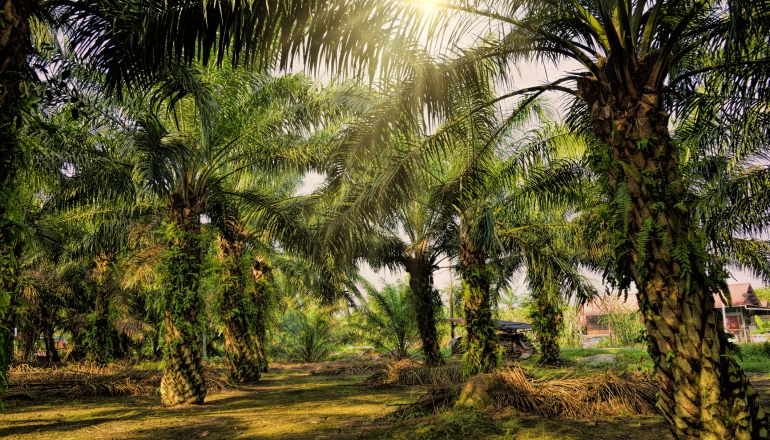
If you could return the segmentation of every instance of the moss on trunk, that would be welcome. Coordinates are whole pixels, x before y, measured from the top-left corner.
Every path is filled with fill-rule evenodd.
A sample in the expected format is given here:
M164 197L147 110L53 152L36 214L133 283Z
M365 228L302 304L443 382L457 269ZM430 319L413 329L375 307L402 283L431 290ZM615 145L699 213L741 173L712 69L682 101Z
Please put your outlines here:
M250 263L244 254L246 235L242 233L228 239L220 236L220 256L222 271L222 285L220 303L220 312L225 325L225 346L229 374L232 380L243 383L258 381L265 366L264 354L261 345L258 321L260 317L257 305L259 290L265 286L260 285L261 280L248 281L245 268Z
M406 270L410 277L409 284L414 297L418 330L421 338L426 366L433 367L444 365L444 360L441 354L436 325L436 314L441 306L440 298L438 292L434 287L432 270L430 262L418 255L414 258L408 258L406 265Z
M618 270L627 283L633 279L639 290L638 299L645 326L648 332L650 354L657 365L655 374L660 385L658 406L677 438L741 439L768 438L768 419L756 393L736 362L732 346L728 342L714 306L713 292L724 285L725 272L718 267L708 267L704 239L688 210L676 146L670 139L668 128L669 116L663 106L663 93L646 85L647 66L641 63L638 70L639 80L636 90L645 90L639 97L615 83L605 84L585 77L579 84L579 93L589 106L594 133L605 147L596 147L592 153L592 166L598 175L607 177L607 184L614 192L616 208L620 218L614 228Z
M465 362L464 374L469 375L494 372L500 364L500 353L496 327L492 314L490 296L490 270L486 264L486 259L483 251L479 250L472 241L467 231L463 231L461 247L460 269L463 285L463 301L466 323L467 336L462 340L466 347L464 356Z
M198 319L200 300L198 292L202 267L201 232L199 217L201 208L174 193L169 226L167 230L167 247L164 257L164 278L161 293L165 330L165 364L160 389L163 404L167 406L187 403L202 404L206 395L206 387L202 366L200 332Z

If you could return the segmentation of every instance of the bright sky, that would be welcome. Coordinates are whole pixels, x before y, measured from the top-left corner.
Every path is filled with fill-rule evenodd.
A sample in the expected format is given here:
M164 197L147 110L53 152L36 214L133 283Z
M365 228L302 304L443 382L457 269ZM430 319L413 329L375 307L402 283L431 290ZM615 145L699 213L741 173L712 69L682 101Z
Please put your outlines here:
M551 64L546 65L531 63L518 66L518 74L513 83L514 87L518 89L535 86L557 79L567 72L581 70L582 66L576 61L561 61L558 67ZM387 269L376 272L364 263L360 269L362 275L376 286L381 287L384 283L406 278L406 274L402 271L393 272ZM752 276L744 271L732 270L733 278L728 280L728 284L750 282L755 288L765 285L761 280ZM299 190L298 194L309 194L323 182L323 176L316 173L310 173L305 178L303 187ZM447 288L450 281L450 272L447 268L449 262L445 261L441 264L442 268L434 276L435 286L439 289ZM546 96L557 116L563 115L563 102L559 94L552 93ZM600 275L585 273L598 289L603 289ZM475 39L474 33L468 33L460 42L471 44ZM523 287L523 276L519 276L513 284L514 289L518 286ZM319 80L323 83L328 81L328 75L321 74ZM456 272L453 277L455 283L459 282ZM294 71L302 71L301 66L295 66ZM520 288L517 292L524 292L526 289ZM477 31L484 32L483 26ZM517 72L512 70L513 75Z

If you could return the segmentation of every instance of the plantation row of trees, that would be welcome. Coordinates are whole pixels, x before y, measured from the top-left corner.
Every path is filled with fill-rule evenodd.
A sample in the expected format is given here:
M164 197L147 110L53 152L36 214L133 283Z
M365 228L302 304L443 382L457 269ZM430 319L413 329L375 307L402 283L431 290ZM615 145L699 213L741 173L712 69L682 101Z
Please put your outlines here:
M608 284L622 293L635 285L660 388L658 406L677 438L769 438L768 416L739 366L713 307L712 291L726 289L727 267L742 267L769 279L769 243L762 238L768 222L767 102L770 5L767 1L645 0L383 2L379 1L196 1L6 0L0 30L0 298L6 349L23 312L43 330L55 327L57 297L81 302L83 337L106 360L110 333L153 319L165 361L161 392L164 404L201 403L206 395L201 363L203 291L210 291L224 330L226 355L234 379L254 381L265 368L265 340L276 291L306 292L328 305L355 297L357 264L404 270L409 276L410 296L427 366L442 364L436 327L440 300L432 278L440 262L450 258L462 280L462 315L467 319L465 374L492 372L500 365L492 309L498 293L516 276L524 276L534 304L531 318L546 362L559 362L558 342L565 296L581 301L597 293L580 270L599 270ZM516 69L531 61L581 66L533 87L516 87ZM309 196L294 196L304 173L321 173L325 182ZM332 77L324 88L302 75L279 75L295 65ZM562 122L548 108L560 104L566 117ZM0 365L8 364L8 349L0 351Z

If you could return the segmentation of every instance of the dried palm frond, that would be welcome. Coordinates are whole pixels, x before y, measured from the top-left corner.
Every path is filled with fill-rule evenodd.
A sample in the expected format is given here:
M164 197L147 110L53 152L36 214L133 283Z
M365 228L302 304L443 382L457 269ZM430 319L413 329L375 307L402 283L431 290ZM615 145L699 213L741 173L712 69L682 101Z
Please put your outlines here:
M459 394L459 387L455 387L444 389L432 389L424 394L415 402L411 404L402 406L389 415L392 417L403 418L417 416L429 414L433 414L441 410L452 406L456 400Z
M403 359L386 364L382 370L377 372L367 379L366 383L370 385L388 385L429 386L433 388L448 388L456 386L463 383L462 367L456 366L428 367L410 359Z
M115 327L119 334L123 334L135 341L143 341L146 333L152 331L152 327L148 324L133 317L129 316L115 321Z
M489 397L500 406L509 406L521 412L547 417L567 419L582 419L613 415L632 414L653 414L657 412L655 404L658 387L655 382L643 376L617 375L610 373L585 377L565 377L557 379L547 377L536 379L526 370L516 367L507 371L489 375L494 383L489 389ZM401 407L390 416L403 417L434 412L439 409L454 405L461 393L459 385L432 388L414 403ZM387 374L384 370L381 375L377 377L378 383L389 383ZM402 376L406 376L414 370L405 369L399 372L398 380L404 380ZM391 371L397 371L396 367L391 367Z
M548 417L565 418L591 418L601 415L638 414L652 414L656 412L655 402L658 388L655 382L643 377L617 376L609 372L600 376L577 377L557 379L547 378L532 380L522 368L513 368L505 372L496 374L497 385L490 393L492 398L500 405L511 406L520 411Z
M55 396L76 397L85 396L148 396L157 394L162 374L161 370L144 370L116 365L100 365L87 363L64 367L38 368L23 364L9 368L7 397L17 394ZM206 366L204 370L208 391L217 391L227 387L223 369L217 369Z

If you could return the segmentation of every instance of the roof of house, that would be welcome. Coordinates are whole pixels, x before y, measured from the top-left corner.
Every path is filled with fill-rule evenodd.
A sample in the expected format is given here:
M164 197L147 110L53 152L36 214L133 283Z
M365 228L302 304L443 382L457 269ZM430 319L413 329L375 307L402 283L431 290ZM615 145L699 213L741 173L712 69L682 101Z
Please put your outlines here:
M730 293L731 301L733 307L744 306L764 307L760 302L755 293L750 283L741 283L739 284L730 284L728 287ZM720 294L714 294L715 307L722 307L723 303ZM729 304L724 304L725 307L729 307Z
M621 296L611 295L597 297L593 300L583 306L583 316L596 316L605 314L610 310L616 310L619 306L626 312L633 312L638 311L638 304L635 291L634 293L629 293L627 299ZM728 287L733 307L770 307L770 301L762 300L758 299L750 283L729 284ZM723 305L720 294L716 293L714 295L715 307L721 308ZM730 304L724 304L725 307L730 307Z

